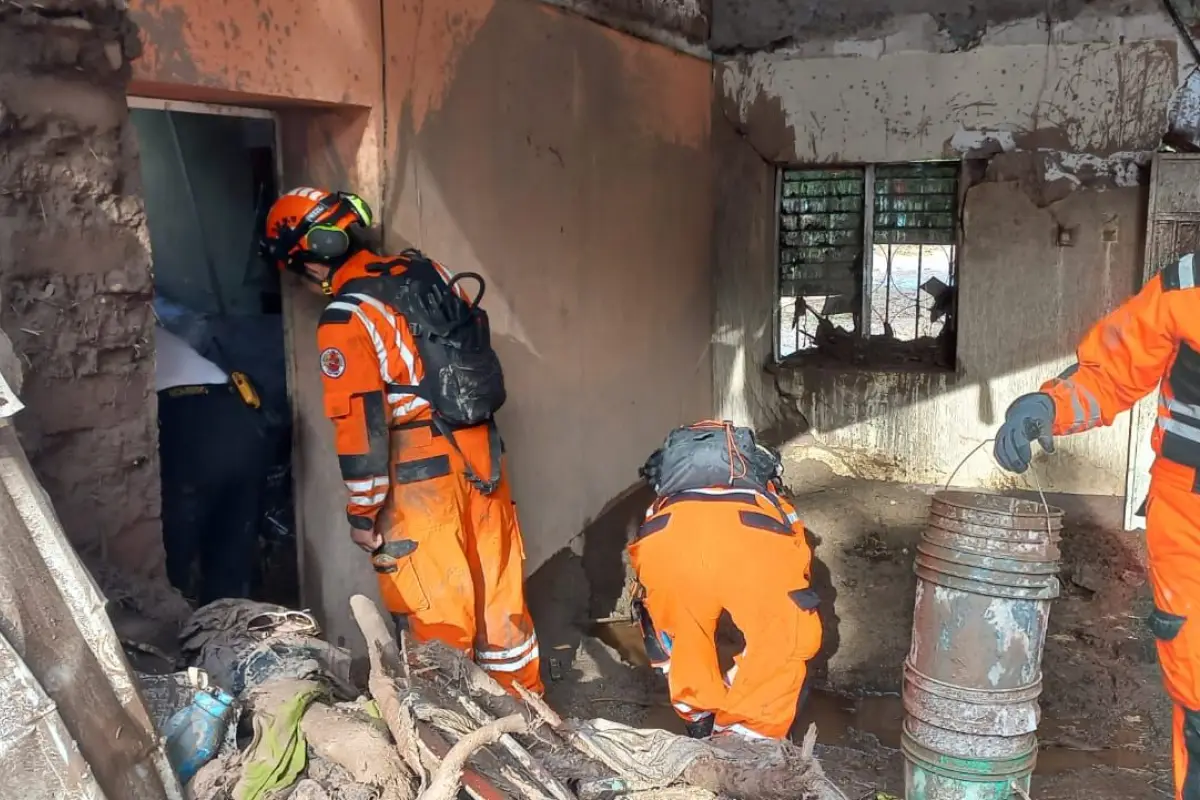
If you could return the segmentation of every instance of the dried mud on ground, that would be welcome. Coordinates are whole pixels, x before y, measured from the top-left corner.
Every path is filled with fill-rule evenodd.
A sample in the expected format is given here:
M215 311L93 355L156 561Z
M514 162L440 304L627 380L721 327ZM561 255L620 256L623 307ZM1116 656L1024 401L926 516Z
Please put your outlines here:
M901 666L909 648L914 582L912 560L926 518L930 490L906 485L839 478L817 463L789 464L787 477L814 544L814 582L824 600L825 648L813 666L814 690L800 715L797 730L815 721L819 729L817 754L831 778L849 790L903 792L903 759L899 752ZM1068 510L1062 545L1062 594L1052 607L1044 662L1042 749L1032 791L1033 800L1107 800L1170 797L1169 704L1163 692L1152 639L1142 622L1151 607L1144 566L1143 536L1096 524L1088 515ZM566 715L605 717L638 726L681 727L668 705L665 684L627 647L615 649L592 637L587 611L586 580L582 566L564 555L550 587L530 586L544 659L557 663L547 684L549 700Z

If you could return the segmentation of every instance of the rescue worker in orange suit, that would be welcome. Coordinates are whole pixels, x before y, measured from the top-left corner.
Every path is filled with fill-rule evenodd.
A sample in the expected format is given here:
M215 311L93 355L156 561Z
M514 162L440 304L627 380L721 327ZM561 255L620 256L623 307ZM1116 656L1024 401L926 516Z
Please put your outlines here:
M515 683L539 695L543 690L537 639L524 597L521 535L493 415L505 399L500 363L491 347L486 315L478 305L483 293L483 278L469 273L457 276L413 248L392 257L375 254L365 240L373 219L368 205L356 195L301 187L279 198L268 213L263 248L267 258L307 279L311 286L331 299L319 321L317 339L326 415L332 420L341 473L349 496L347 511L352 541L371 554L385 605L400 627L420 641L438 639L468 655L511 692ZM464 284L471 280L480 287L473 298Z
M724 485L696 488L658 497L627 549L642 595L635 607L642 624L647 652L653 667L666 675L672 704L693 739L726 732L752 739L782 739L788 736L805 682L808 662L819 650L822 634L817 597L810 587L811 554L803 526L791 504L779 494L774 481L761 490ZM718 619L726 611L745 639L745 647L723 675L715 642Z
M1077 363L1033 393L1022 396L1010 406L995 441L995 458L1004 469L1021 474L1029 467L1034 440L1048 453L1053 453L1053 437L1111 424L1117 415L1160 386L1157 421L1151 440L1155 455L1149 493L1141 512L1145 514L1150 575L1156 607L1147 622L1156 639L1167 691L1174 702L1173 747L1176 800L1200 800L1200 288L1196 285L1200 265L1191 253L1162 270L1141 291L1102 320L1086 334L1077 351Z

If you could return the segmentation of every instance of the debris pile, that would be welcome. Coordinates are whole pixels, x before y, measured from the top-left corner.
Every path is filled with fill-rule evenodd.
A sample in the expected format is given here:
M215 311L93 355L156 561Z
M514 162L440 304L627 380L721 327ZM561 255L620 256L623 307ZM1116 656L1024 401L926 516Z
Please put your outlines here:
M355 595L350 607L367 643L370 660L367 695L360 695L350 681L347 654L317 639L317 629L308 614L244 601L220 601L200 610L184 632L184 656L236 695L242 708L239 730L187 786L193 800L451 800L463 792L475 800L607 800L611 798L754 798L758 800L833 800L845 796L827 780L812 754L815 728L802 744L750 741L731 736L699 741L656 730L641 730L606 720L563 720L541 699L523 692L521 700L506 693L490 676L460 654L437 642L413 646L404 638L398 643L373 602Z

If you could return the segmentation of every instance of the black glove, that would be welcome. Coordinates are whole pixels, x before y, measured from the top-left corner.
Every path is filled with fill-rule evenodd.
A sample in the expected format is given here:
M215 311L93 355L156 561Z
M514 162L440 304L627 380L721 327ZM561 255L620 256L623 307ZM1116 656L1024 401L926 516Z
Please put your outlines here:
M995 439L994 456L998 464L1008 472L1023 473L1029 467L1032 455L1031 444L1035 439L1046 453L1054 453L1052 429L1055 412L1053 399L1047 394L1039 392L1021 396L1008 407L1005 421L998 431Z

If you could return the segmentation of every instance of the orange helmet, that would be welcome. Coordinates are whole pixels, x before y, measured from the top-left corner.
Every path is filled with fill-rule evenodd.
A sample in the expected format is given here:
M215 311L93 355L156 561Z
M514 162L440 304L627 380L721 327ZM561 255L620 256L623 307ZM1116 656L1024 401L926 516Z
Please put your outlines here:
M281 196L272 206L267 216L261 248L264 257L281 269L289 269L304 274L303 263L308 262L328 263L337 261L349 252L351 244L348 228L355 224L370 228L373 221L371 210L365 201L355 194L329 191L307 187L298 187Z

